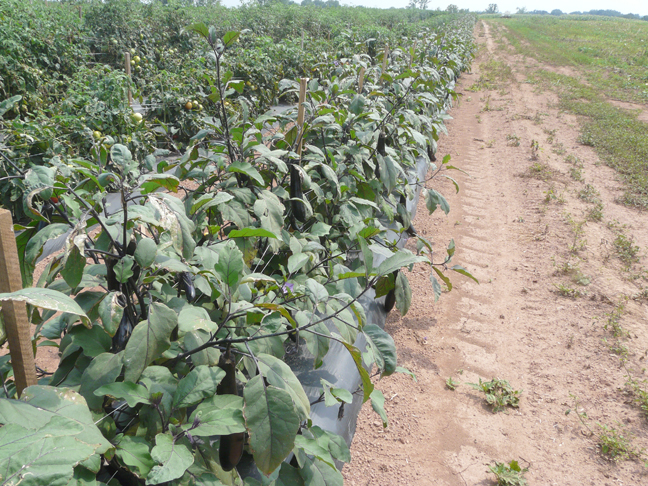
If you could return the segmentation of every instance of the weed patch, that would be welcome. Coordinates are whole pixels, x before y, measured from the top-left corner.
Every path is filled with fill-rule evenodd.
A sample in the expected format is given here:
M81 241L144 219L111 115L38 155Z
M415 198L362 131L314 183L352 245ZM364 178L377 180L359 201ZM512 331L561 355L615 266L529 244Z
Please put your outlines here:
M466 383L476 390L484 392L486 401L492 408L493 413L503 410L508 406L515 408L519 408L519 401L522 391L514 390L507 381L494 378L490 381L482 381L480 377L479 383Z
M508 463L509 464L496 462L494 466L489 466L489 471L496 475L497 485L500 486L525 486L528 484L524 476L528 469L528 468L521 469L517 461L513 460Z

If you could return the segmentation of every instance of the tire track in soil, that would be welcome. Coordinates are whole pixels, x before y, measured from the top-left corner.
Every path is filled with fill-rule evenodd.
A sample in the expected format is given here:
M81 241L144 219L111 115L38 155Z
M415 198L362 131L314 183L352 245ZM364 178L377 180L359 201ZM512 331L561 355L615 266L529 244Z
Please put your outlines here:
M437 255L445 256L445 246L454 237L457 249L453 262L467 268L481 281L479 285L457 274L450 275L455 287L435 304L427 269L418 265L408 276L415 296L408 314L401 318L395 310L385 325L396 341L400 363L416 373L417 381L400 374L376 382L385 395L390 426L385 429L368 403L362 408L352 449L352 462L342 471L347 485L492 485L494 476L487 472L487 464L517 460L528 469L529 485L577 485L648 484L648 479L637 462L626 462L615 466L600 457L586 429L566 410L572 407L570 392L578 396L590 417L611 424L622 418L636 435L645 434L645 418L617 392L625 380L617 358L600 342L606 335L599 318L611 310L607 296L632 293L632 284L620 279L595 238L587 248L582 268L593 276L588 299L569 300L556 295L553 284L561 279L553 274L552 257L560 259L573 236L565 220L565 212L582 215L584 204L572 195L565 205L542 204L549 183L519 176L531 165L529 146L532 139L544 141L543 127L533 122L533 112L550 113L545 119L561 129L555 137L577 152L592 180L609 187L611 174L599 165L588 148L576 147L576 120L559 114L550 104L555 100L546 93L535 93L529 84L512 84L508 93L490 92L493 111L482 112L486 93L466 91L479 77L479 63L498 49L487 26L477 28L485 34L477 39L487 48L474 63L473 73L462 77L456 90L463 93L461 104L453 109L448 126L450 135L440 140L439 155L452 154L452 164L471 174L450 173L462 187L458 195L450 182L436 179L427 184L445 194L452 209L447 217L437 213L429 217L424 206L419 207L414 225L421 234L434 241ZM480 393L463 384L451 392L444 384L449 376L463 383L499 377L508 380L515 389L523 391L520 408L493 415ZM628 313L645 325L631 328L643 334L636 345L648 347L645 331L646 314L635 306ZM541 154L541 161L558 168L557 186L564 179L565 165L547 151ZM604 200L615 214L625 211L612 203L619 187ZM508 146L506 134L520 135L520 147ZM603 229L587 226L588 237L598 238ZM514 69L516 79L525 78Z

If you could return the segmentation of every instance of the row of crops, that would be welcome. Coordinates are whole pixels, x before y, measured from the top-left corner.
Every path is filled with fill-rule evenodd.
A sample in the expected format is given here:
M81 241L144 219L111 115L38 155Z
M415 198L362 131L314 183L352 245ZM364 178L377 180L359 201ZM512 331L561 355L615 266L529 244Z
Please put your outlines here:
M195 485L244 484L236 468L242 454L250 454L261 479L245 478L245 485L342 484L337 465L351 460L345 440L312 424L309 398L285 359L303 342L316 369L335 341L352 355L363 382L360 390L344 390L322 380L321 399L331 406L349 403L358 393L384 418L384 397L372 382L367 367L383 377L399 371L394 341L384 330L368 321L360 299L383 297L405 315L413 298L406 273L415 264L427 265L436 297L452 287L448 272L471 277L463 267L451 264L455 243L443 247L415 232L406 203L425 181L412 184L407 177L419 161L430 163L434 176L451 178L449 156L436 162L436 146L457 77L471 65L473 18L426 15L414 10L321 9L284 6L180 9L125 0L83 5L82 16L70 4L31 4L10 0L0 6L0 175L1 206L13 213L24 288L0 299L26 302L36 351L46 345L59 349L59 368L39 371L39 382L17 398L10 356L0 357L0 450L2 484L170 484ZM442 194L431 188L423 192L429 212L450 210ZM305 87L302 118L298 109L269 110L278 103L294 104ZM61 251L35 267L48 245L62 239ZM398 240L406 234L416 239L417 252L401 249ZM136 114L126 101L129 88L145 110ZM132 79L123 73L125 51L132 55ZM362 353L355 343L361 333L369 344Z

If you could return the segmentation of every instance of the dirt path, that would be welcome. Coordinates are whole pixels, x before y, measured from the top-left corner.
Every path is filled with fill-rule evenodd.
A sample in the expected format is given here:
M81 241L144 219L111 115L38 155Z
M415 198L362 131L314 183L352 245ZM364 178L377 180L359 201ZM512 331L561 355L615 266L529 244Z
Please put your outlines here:
M409 276L414 293L412 308L403 319L394 310L386 326L397 342L400 363L416 373L417 382L403 375L388 377L377 383L385 395L390 424L385 430L367 403L362 411L352 449L353 462L343 470L347 485L494 485L494 475L487 472L487 464L516 460L529 470L526 476L530 485L648 485L646 470L638 461L610 462L600 454L596 439L571 410L576 395L594 433L601 434L597 422L637 436L632 441L637 449L648 446L645 418L624 386L627 379L618 354L625 355L636 379L643 380L641 361L648 351L648 318L643 261L633 263L627 271L618 254L618 233L642 247L638 257L644 257L648 236L648 216L614 203L621 190L612 170L600 164L591 148L578 144L578 120L557 111L555 96L526 83L525 60L511 52L487 25L479 24L476 31L482 48L471 75L463 76L456 91L463 93L461 105L452 110L448 137L442 137L439 154L451 154L453 164L469 172L470 177L454 172L462 190L456 196L451 183L429 183L448 197L452 212L429 217L423 203L414 224L418 231L435 241L440 256L451 237L458 248L453 262L464 265L479 279L480 285L456 274L450 277L457 286L435 304L427 270L417 267ZM495 378L507 379L516 390L523 390L519 408L494 414L480 393L464 383ZM491 57L513 68L512 82L498 90L472 92L468 90L480 77L479 65ZM462 383L453 392L445 386L449 376ZM538 141L537 159L532 159L531 141ZM596 210L602 210L603 218L596 222Z

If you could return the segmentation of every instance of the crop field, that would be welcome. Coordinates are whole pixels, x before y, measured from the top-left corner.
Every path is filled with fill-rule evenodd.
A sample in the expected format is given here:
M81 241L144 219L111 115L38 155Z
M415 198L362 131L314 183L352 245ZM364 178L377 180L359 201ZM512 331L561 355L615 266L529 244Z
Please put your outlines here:
M533 73L533 81L545 86L555 87L560 95L561 108L584 118L581 137L583 142L594 147L605 162L622 174L627 188L623 198L626 203L644 209L648 207L648 139L645 135L648 118L644 109L648 101L648 26L646 22L611 19L600 20L595 17L583 17L578 20L522 17L497 22L506 28L505 37L519 52L555 67L565 67L568 71L540 69Z
M342 484L340 465L351 460L346 439L315 424L315 406L334 407L339 421L349 408L368 402L386 428L385 397L371 378L413 374L398 364L394 338L373 320L394 308L406 316L413 298L408 276L414 265L426 267L428 287L435 301L458 281L475 280L469 271L454 262L455 242L416 232L411 220L412 202L419 196L429 214L451 210L436 180L450 182L449 192L458 190L450 155L436 156L459 76L469 70L474 54L474 16L416 10L324 9L276 4L228 9L219 6L182 8L125 0L81 4L9 0L0 3L0 286L2 355L0 359L0 483L28 485L235 485ZM326 370L329 351L334 348L346 358L359 383L349 389L338 386L331 373L311 384L307 378L318 369ZM290 364L297 360L310 371L302 376Z
M267 5L182 7L128 0L81 3L4 0L0 12L0 485L201 485L210 486L523 485L645 484L648 464L648 381L645 363L648 348L648 21L593 16L517 14L507 18L433 10Z

